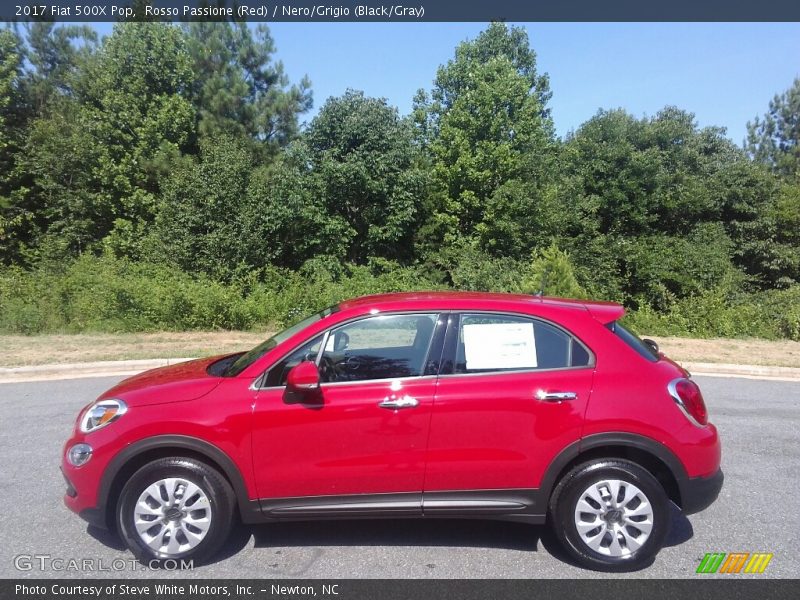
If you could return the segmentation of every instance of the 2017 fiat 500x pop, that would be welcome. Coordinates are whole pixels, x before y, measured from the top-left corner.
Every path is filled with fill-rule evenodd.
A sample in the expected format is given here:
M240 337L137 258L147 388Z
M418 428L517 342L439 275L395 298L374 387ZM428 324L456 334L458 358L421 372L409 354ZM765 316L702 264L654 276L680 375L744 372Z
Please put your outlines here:
M67 506L94 525L115 528L140 560L207 559L222 545L236 517L247 523L339 518L457 517L503 519L526 524L550 524L569 555L582 566L605 570L631 570L647 565L661 547L670 522L670 500L688 514L703 509L715 500L721 487L720 444L715 427L709 423L701 391L686 371L659 352L653 342L640 340L618 322L625 310L617 304L502 294L435 292L371 296L348 301L309 317L245 353L196 360L150 371L121 382L82 410L63 454Z

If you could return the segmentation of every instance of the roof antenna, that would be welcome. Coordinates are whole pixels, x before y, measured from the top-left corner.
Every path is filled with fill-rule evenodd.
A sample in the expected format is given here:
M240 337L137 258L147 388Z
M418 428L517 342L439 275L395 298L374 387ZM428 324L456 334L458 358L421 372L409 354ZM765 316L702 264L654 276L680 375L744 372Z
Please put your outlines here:
M545 289L547 288L548 276L549 276L550 268L551 267L547 266L544 271L542 275L541 282L541 286L539 290L533 294L534 296L539 298L543 297Z

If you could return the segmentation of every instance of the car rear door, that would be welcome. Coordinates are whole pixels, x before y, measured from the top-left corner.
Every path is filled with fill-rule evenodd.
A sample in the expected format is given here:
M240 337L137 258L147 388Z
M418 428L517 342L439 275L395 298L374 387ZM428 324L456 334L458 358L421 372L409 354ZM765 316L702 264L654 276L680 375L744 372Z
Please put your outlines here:
M424 512L428 514L439 511L464 512L453 499L472 497L457 493L481 491L488 499L497 497L491 490L534 490L539 487L546 468L563 448L580 438L583 419L592 386L594 360L590 351L569 333L552 323L522 315L479 312L451 314L431 421L424 491Z

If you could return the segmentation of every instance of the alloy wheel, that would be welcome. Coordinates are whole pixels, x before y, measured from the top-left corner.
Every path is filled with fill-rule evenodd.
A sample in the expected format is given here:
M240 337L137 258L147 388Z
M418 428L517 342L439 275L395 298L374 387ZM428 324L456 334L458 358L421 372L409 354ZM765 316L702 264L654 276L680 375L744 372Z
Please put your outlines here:
M616 479L605 479L592 484L579 495L574 514L575 526L582 541L593 551L610 557L624 557L630 555L644 545L650 536L654 521L653 507L647 497L638 487L627 481Z
M200 487L187 479L174 477L162 479L148 486L140 495L134 507L134 526L141 540L159 557L172 557L180 555L194 548L203 541L211 526L212 514L210 501L205 491Z

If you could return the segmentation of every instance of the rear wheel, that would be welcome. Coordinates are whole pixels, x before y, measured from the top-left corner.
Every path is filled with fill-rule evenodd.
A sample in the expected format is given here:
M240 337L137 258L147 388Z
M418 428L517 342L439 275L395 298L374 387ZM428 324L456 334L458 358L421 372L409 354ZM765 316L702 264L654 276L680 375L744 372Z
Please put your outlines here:
M187 458L165 458L147 464L133 475L122 490L117 514L119 530L127 546L142 562L158 566L168 559L205 560L218 550L230 533L235 503L233 491L225 478L214 469L199 461Z
M639 569L650 564L662 546L669 526L669 501L662 486L651 473L633 462L617 459L605 459L579 465L565 476L554 491L550 508L551 522L562 545L572 558L582 566L602 571L626 571Z

